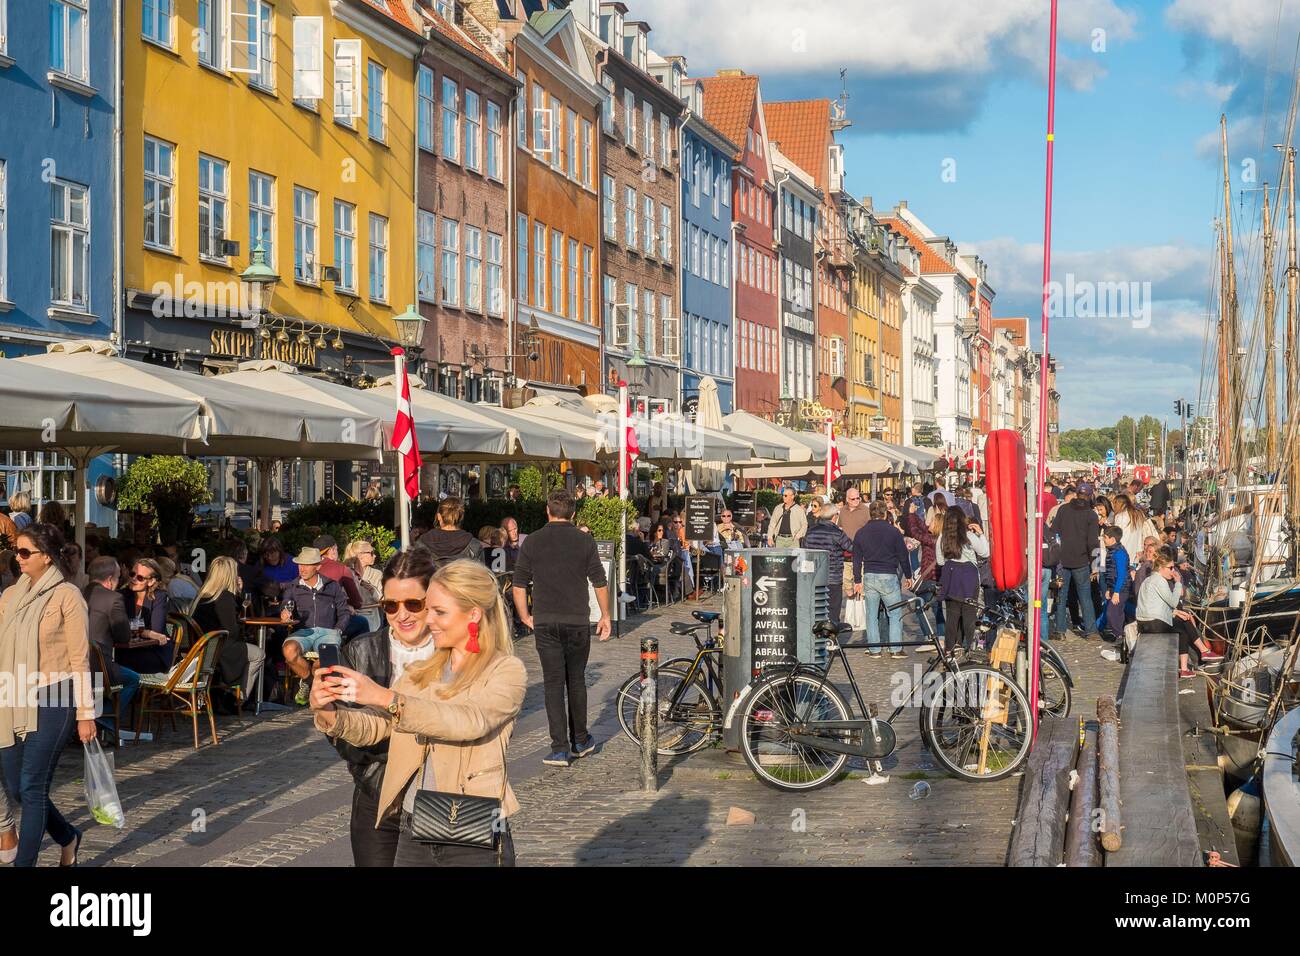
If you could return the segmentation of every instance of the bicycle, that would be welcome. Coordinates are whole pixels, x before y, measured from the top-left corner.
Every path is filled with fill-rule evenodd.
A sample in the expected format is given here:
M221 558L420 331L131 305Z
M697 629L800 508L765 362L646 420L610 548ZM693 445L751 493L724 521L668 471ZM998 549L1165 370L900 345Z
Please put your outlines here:
M1069 716L1072 706L1073 678L1065 661L1058 650L1048 640L1040 640L1039 707L1043 715L1063 719ZM999 628L1006 627L1015 630L1020 634L1020 650L1028 660L1028 630L1025 618L1028 608L1027 600L1017 591L1005 592L1000 604L982 606L976 626L977 634L992 634L995 638Z
M655 700L659 710L656 749L660 755L675 756L693 753L713 742L721 731L723 716L722 710L720 660L722 648L712 635L711 626L717 621L721 632L720 613L696 610L691 613L699 623L673 622L671 632L680 636L691 635L697 647L696 656L670 659L659 666ZM617 714L622 730L640 747L638 718L642 689L642 677L637 673L626 680L617 693ZM701 641L696 632L705 629L705 639Z
M923 632L937 652L922 675L888 718L880 721L876 705L864 701L844 648L867 645L842 645L837 638L852 628L823 621L813 627L818 636L827 639L827 662L823 665L801 663L768 665L758 679L742 690L727 712L724 727L739 719L742 751L751 770L764 784L788 792L812 791L837 780L850 756L878 764L898 747L893 722L919 696L921 734L929 750L948 771L961 778L980 781L999 780L1015 772L1027 758L1033 738L1027 694L1014 680L996 668L962 663L945 653L925 614L918 613ZM848 702L828 679L836 658L841 660L862 718L855 718ZM906 606L919 613L929 604L929 597L916 596L887 607L889 611Z

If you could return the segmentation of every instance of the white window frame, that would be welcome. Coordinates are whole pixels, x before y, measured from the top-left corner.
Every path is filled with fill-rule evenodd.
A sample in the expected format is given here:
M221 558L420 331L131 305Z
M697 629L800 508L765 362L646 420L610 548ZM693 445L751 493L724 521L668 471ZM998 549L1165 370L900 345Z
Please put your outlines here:
M198 0L195 23L195 38L197 42L197 54L200 63L220 72L227 72L228 46L230 42L229 23L229 5L232 0Z
M389 221L387 217L371 212L368 217L368 294L370 301L383 304L389 301Z
M432 303L437 303L438 260L437 255L437 216L428 210L420 209L417 213L417 295L420 300Z
M593 301L595 297L594 276L594 265L595 253L594 248L588 245L582 245L582 268L583 272L582 285L584 296L582 306L582 321L590 326L593 320Z
M333 203L333 223L334 267L339 271L339 278L335 285L335 290L356 294L358 290L356 267L356 205L336 198Z
M224 265L229 265L229 258L214 251L226 237L226 228L228 221L229 179L229 162L204 154L198 156L198 197L199 258L208 262ZM219 190L213 186L214 175L220 171L221 186ZM215 230L218 218L221 224L220 234ZM205 211L207 220L206 233L204 225Z
M299 284L319 285L319 195L316 191L295 184L293 188L294 202L294 278ZM309 214L306 206L310 206Z
M653 257L655 252L656 238L655 203L653 197L649 195L643 195L642 202L642 252L648 257Z
M387 71L382 64L372 60L367 60L367 87L366 91L367 133L369 138L378 142L386 143L388 130L387 117L388 102L387 91Z
M440 225L441 271L441 301L444 306L459 307L461 295L460 236L460 225L458 221L442 217Z
M627 320L628 348L634 350L640 343L640 290L637 284L625 282L625 287Z
M663 357L675 361L679 361L680 343L680 321L678 317L672 314L672 297L666 294L660 294L660 314L662 351Z
M642 116L644 125L643 142L643 152L648 161L652 161L656 153L655 142L655 124L654 119L655 113L653 105L648 99L642 102Z
M580 266L579 261L580 245L577 240L571 238L567 240L566 316L573 321L577 321L579 313L579 296Z
M566 120L565 133L567 145L567 154L565 158L565 169L567 177L575 182L580 182L580 166L578 152L580 145L580 133L577 113L570 108L566 113Z
M624 145L636 149L637 116L635 92L630 89L624 89Z
M547 228L542 222L534 221L532 274L534 287L532 300L534 307L545 309L547 276L546 262L547 250Z
M464 124L463 143L464 164L467 169L482 173L482 129L483 125L482 100L479 93L466 87L463 94L463 120Z
M547 308L555 315L562 315L564 310L564 264L563 259L565 246L563 233L557 229L552 229L550 235L550 242L548 252L548 258L550 285Z
M615 193L616 186L614 177L606 173L602 179L603 213L603 237L611 241L617 242L617 201Z
M438 116L434 89L437 81L433 69L421 63L417 72L417 141L419 148L431 152L436 152L434 130Z
M651 289L645 287L642 291L643 297L644 333L642 337L642 346L644 353L648 356L657 356L659 353L657 340L656 293Z
M49 12L53 12L54 7L58 7L61 33L57 47L51 46L51 71L79 82L89 84L90 80L89 69L89 0L49 0ZM79 62L72 63L74 49L79 49ZM57 52L61 61L60 66L54 63ZM79 40L74 37L74 31L80 35Z
M335 121L353 128L362 113L362 83L361 68L363 60L361 40L357 39L336 39L334 43L333 108Z
M602 129L605 134L612 136L616 136L616 90L614 78L607 75L602 78L601 82L606 92L602 105Z
M673 247L672 228L672 210L668 204L660 204L659 239L659 254L664 263L671 263Z
M464 228L464 305L467 310L478 313L483 313L483 244L481 228L466 224Z
M322 98L324 90L323 18L319 16L294 16L293 21L293 82L292 97L295 102L314 108L316 102Z
M274 7L266 0L257 0L258 56L258 71L249 75L249 84L253 87L273 94L276 89L275 62L275 16Z
M51 205L50 236L51 256L50 279L51 304L86 313L90 313L91 239L91 212L89 187L55 178L51 183ZM56 288L55 277L56 256L54 247L59 236L66 236L66 259L63 264L67 284L66 288ZM78 223L73 217L74 197L79 190L84 219ZM78 248L82 254L80 271L76 268ZM81 299L76 296L78 280L81 286ZM58 212L53 211L56 204L60 207Z
M174 251L175 235L175 213L176 145L147 135L144 138L144 154L143 171L145 204L143 210L145 214L144 247L169 252ZM152 220L155 237L159 235L165 222L166 230L166 242L148 240L148 226ZM151 185L154 196L152 217L148 211L147 198ZM158 168L160 159L165 153L167 161L167 173L161 173ZM153 170L149 169L151 151L153 160Z
M593 164L594 126L590 120L582 119L582 132L581 147L582 151L580 172L582 184L588 189L594 189Z
M142 37L148 41L169 49L174 49L174 37L173 24L175 13L173 4L175 0L143 0L141 8L142 23L141 28ZM0 53L5 50L5 1L0 0Z
M551 165L554 170L563 172L563 163L564 141L562 137L563 109L559 100L553 96L549 96L550 105L551 139L552 146L551 155Z
M505 312L504 261L504 236L489 232L487 244L487 258L485 291L487 313L494 317L503 317Z
M442 76L439 98L441 125L441 155L445 160L459 164L461 160L460 139L460 92L459 85L453 78Z
M635 251L638 247L638 236L639 232L638 215L638 195L635 189L625 185L624 208L625 221L624 226L624 244L630 249Z
M603 301L603 318L606 340L610 345L621 348L626 347L627 336L626 322L618 317L621 311L618 307L617 288L617 280L613 276L605 274L602 281Z
M504 144L502 124L502 106L491 100L486 100L486 146L485 150L486 174L489 178L499 182L504 182Z
M254 77L260 76L262 69L262 60L261 3L257 0L226 0L224 32L224 67L227 72ZM241 61L235 54L242 50L243 57Z
M659 159L660 165L666 169L670 166L670 158L671 122L668 113L661 113L660 120Z
M540 159L553 153L554 143L552 137L552 118L547 105L547 95L545 89L534 81L532 95L532 153Z
M516 213L516 229L517 255L514 280L514 291L516 301L522 305L528 301L529 278L531 266L529 255L529 240L530 228L528 216L523 213Z

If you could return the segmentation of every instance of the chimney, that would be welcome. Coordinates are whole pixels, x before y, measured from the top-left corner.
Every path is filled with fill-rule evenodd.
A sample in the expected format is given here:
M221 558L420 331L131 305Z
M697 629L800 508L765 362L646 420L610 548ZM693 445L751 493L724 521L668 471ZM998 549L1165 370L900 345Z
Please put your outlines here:
M717 77L737 78L747 75L744 69L732 68L717 70Z
M908 208L908 204L907 200L900 200L897 204L897 209L904 210Z

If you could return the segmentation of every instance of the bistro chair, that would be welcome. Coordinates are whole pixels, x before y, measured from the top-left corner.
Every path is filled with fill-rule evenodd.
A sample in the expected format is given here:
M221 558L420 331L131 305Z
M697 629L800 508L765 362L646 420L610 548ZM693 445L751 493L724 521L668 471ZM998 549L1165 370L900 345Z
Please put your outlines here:
M634 587L638 602L637 610L641 612L659 607L658 597L655 587L655 576L653 564L643 555L632 555L631 559L634 576Z
M147 714L167 714L173 718L178 713L192 718L195 750L199 747L198 719L201 712L206 711L214 745L219 743L210 696L211 683L220 652L228 633L222 629L201 635L181 661L166 674L147 674L140 677L140 705L137 715L136 730L138 735ZM155 701L171 706L150 706Z
M195 640L203 634L202 628L196 622L193 617L186 613L174 611L168 613L166 623L166 633L173 639L174 649L172 662L173 666L184 657Z
M707 587L710 591L716 592L720 587L723 560L721 556L705 550L696 558L699 562L701 586Z
M104 684L104 696L103 701L105 713L111 700L114 721L113 728L113 743L115 747L120 746L121 715L120 708L120 694L124 685L110 683L110 670L101 648L97 644L90 642L89 646L94 658L93 662L99 674L103 676Z

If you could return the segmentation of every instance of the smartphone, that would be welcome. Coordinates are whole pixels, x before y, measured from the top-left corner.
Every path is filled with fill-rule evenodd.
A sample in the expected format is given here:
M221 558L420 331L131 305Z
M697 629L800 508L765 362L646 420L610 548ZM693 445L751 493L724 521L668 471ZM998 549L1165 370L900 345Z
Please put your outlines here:
M319 657L319 666L323 668L336 666L341 663L339 651L339 646L334 644L325 644L320 647L318 651Z

